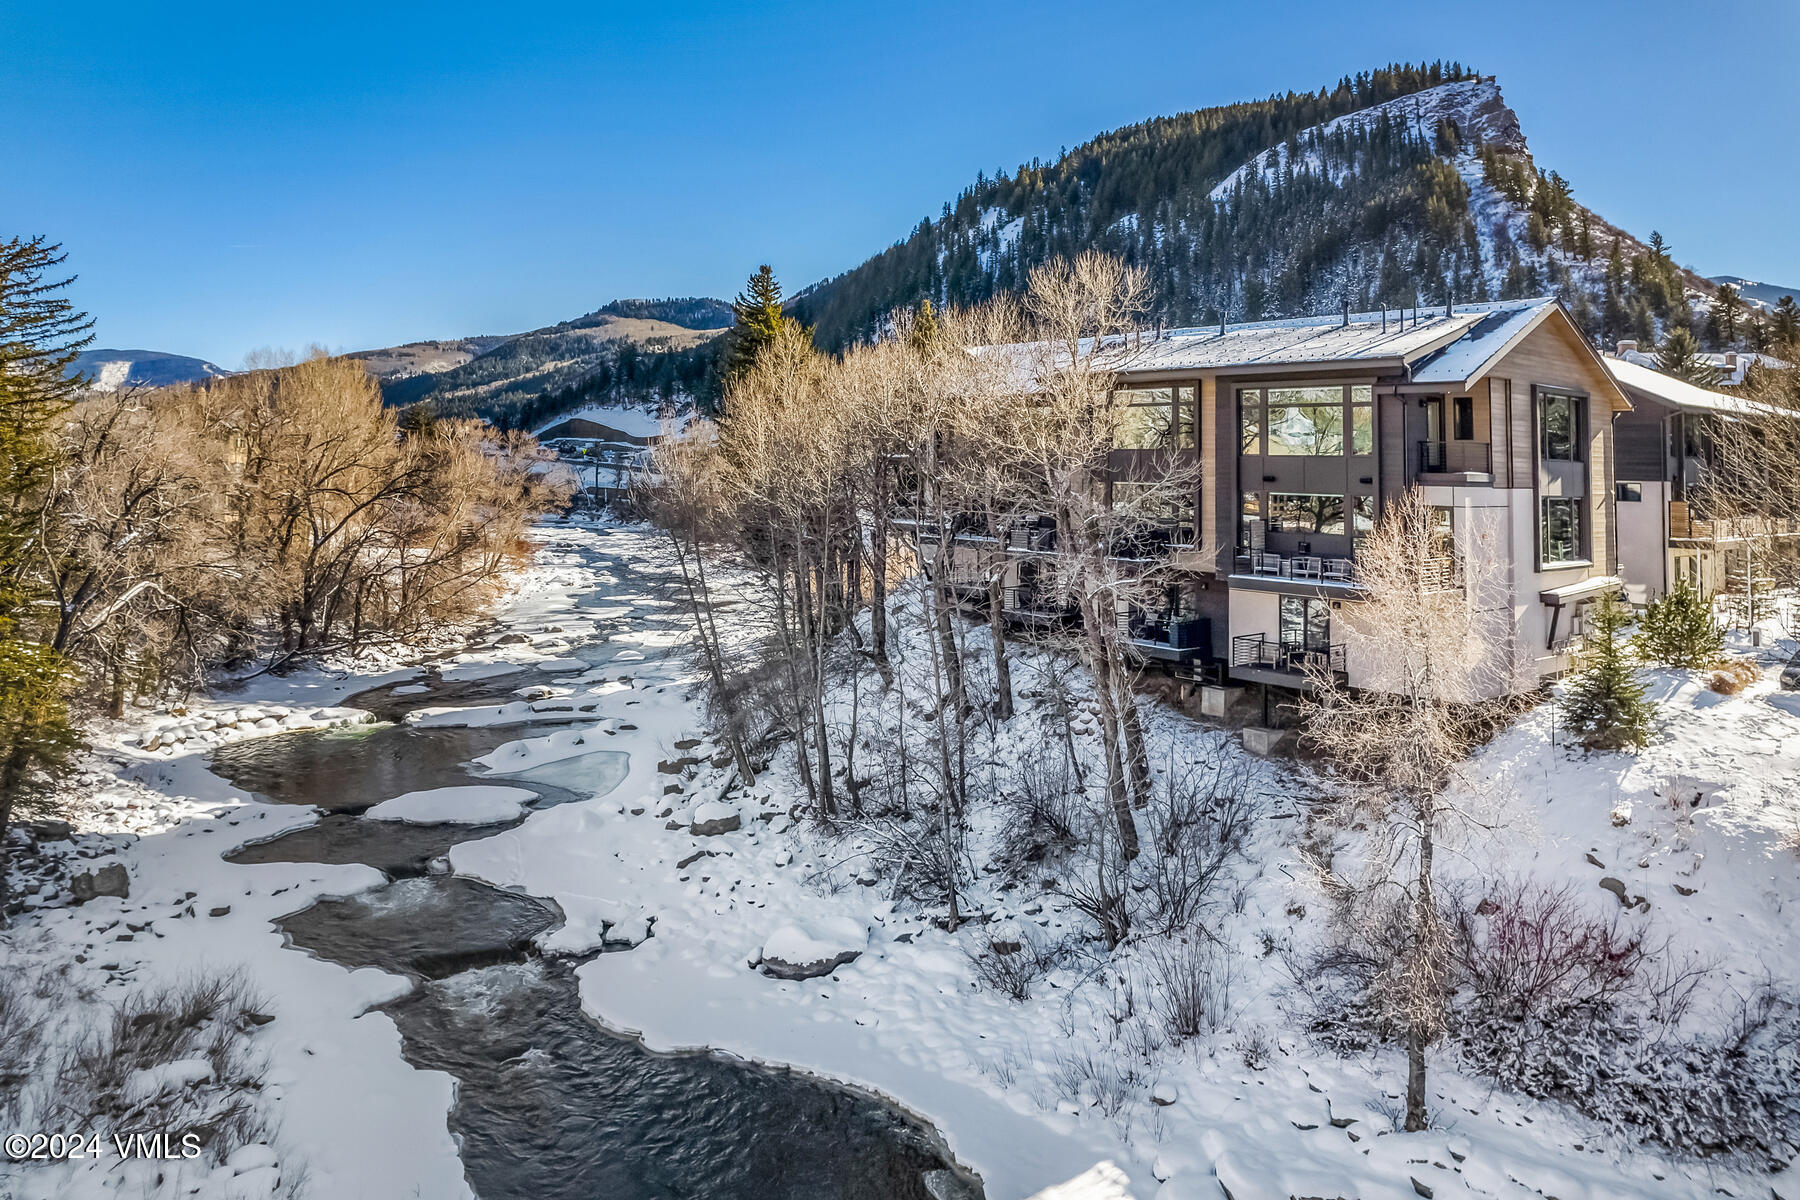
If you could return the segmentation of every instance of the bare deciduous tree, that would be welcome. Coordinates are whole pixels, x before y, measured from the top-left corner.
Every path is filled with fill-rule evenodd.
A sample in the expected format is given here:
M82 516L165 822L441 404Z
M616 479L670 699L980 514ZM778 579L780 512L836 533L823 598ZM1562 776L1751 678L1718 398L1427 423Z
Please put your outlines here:
M1333 765L1347 786L1341 802L1369 830L1364 872L1356 878L1328 875L1326 883L1350 937L1371 950L1367 1000L1403 1034L1408 1058L1406 1129L1426 1128L1426 1050L1443 1032L1453 949L1437 893L1434 857L1446 832L1481 820L1473 802L1487 791L1463 769L1473 731L1472 708L1490 693L1497 665L1491 649L1500 639L1485 564L1497 558L1485 545L1486 530L1472 529L1459 557L1460 571L1445 569L1451 549L1424 494L1416 489L1389 503L1376 528L1357 548L1361 596L1348 611L1352 635L1380 671L1364 690L1350 690L1326 662L1315 660L1308 665L1310 692L1302 701L1306 741Z

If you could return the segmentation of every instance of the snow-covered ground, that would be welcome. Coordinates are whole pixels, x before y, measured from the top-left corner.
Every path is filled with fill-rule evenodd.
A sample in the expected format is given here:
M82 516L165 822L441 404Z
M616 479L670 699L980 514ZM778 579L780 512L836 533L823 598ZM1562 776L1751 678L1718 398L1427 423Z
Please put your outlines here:
M546 527L535 563L501 613L501 626L526 638L455 656L445 678L540 666L544 685L515 701L418 714L422 724L519 724L518 738L480 760L496 787L395 798L388 813L410 820L491 819L509 781L537 779L604 795L530 812L519 826L451 850L454 871L557 901L568 921L539 941L547 954L582 954L609 940L635 948L590 959L578 968L583 1007L607 1026L639 1033L652 1049L706 1046L837 1077L881 1092L932 1122L996 1200L1017 1200L1111 1160L1136 1197L1418 1196L1688 1197L1800 1193L1792 1171L1774 1180L1744 1164L1672 1159L1631 1144L1558 1106L1511 1096L1434 1061L1432 1131L1393 1132L1402 1067L1393 1054L1335 1058L1297 1032L1290 951L1316 937L1320 918L1297 845L1319 782L1304 771L1247 759L1230 735L1157 708L1148 730L1159 771L1200 760L1236 773L1258 812L1251 839L1208 919L1229 984L1214 1030L1179 1041L1165 1032L1148 964L1155 940L1105 954L1059 889L984 873L968 884L964 906L983 918L951 934L892 896L868 836L826 834L795 816L799 793L784 751L753 789L738 788L707 732L681 611L667 599L675 568L665 540L641 528L575 524ZM409 986L379 970L348 971L287 948L270 922L321 897L354 893L382 882L367 866L225 865L221 852L314 819L305 806L261 804L206 771L202 742L274 731L257 720L193 732L173 750L121 729L101 749L119 768L93 805L142 836L117 852L132 872L132 896L36 913L27 923L52 943L80 948L100 990L206 966L243 968L276 1017L254 1035L274 1070L263 1100L280 1121L282 1161L307 1163L316 1196L467 1195L445 1118L453 1093L448 1077L407 1067L391 1019L368 1009ZM1598 911L1622 911L1598 878L1614 875L1651 902L1624 915L1712 958L1731 979L1795 975L1800 856L1789 844L1800 824L1800 705L1765 682L1727 699L1674 672L1654 676L1663 715L1658 741L1640 755L1580 755L1554 745L1550 710L1535 710L1480 751L1516 819L1508 835L1455 848L1471 875L1513 869L1590 888ZM1050 674L1079 677L1056 658L1023 654L1016 668L1024 710L991 738L997 770L1042 757L1061 735L1033 698ZM249 693L189 713L282 705L311 719L354 690L410 677L396 670L258 680ZM974 964L1001 937L1063 950L1054 968L1019 1002L979 983ZM5 1181L20 1195L83 1194L65 1173L33 1169ZM612 655L597 668L567 655L571 638L605 631ZM830 974L794 982L765 967L843 958ZM582 761L596 749L629 754L599 775ZM974 814L973 841L999 834L992 814ZM1096 741L1090 719L1077 715L1076 741ZM879 700L864 697L870 722L887 719ZM1091 1195L1120 1181L1103 1170ZM120 943L121 923L148 925Z

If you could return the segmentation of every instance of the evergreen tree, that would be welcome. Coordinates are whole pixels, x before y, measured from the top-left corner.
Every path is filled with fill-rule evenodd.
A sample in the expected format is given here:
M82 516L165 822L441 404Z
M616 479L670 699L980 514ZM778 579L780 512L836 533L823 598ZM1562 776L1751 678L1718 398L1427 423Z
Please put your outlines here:
M1631 620L1630 611L1609 593L1588 609L1588 628L1575 677L1566 690L1561 706L1568 726L1588 749L1617 750L1640 748L1650 740L1652 708L1643 686L1637 681L1628 645L1621 642L1619 633Z
M1790 294L1780 298L1770 317L1770 339L1773 345L1781 347L1792 347L1800 345L1800 306Z
M1720 374L1701 358L1698 344L1691 331L1683 327L1672 328L1656 356L1657 370L1701 387L1711 387L1717 383Z
M1724 634L1714 614L1712 601L1684 580L1663 597L1649 605L1639 625L1636 641L1638 651L1646 660L1684 669L1705 669L1715 664L1724 651Z
M79 351L91 341L91 323L62 293L72 279L57 277L67 255L41 237L0 242L0 922L4 922L7 828L14 815L40 804L46 792L47 775L78 742L67 719L65 698L71 685L69 665L38 638L31 614L50 599L34 570L32 548L44 506L44 491L60 461L53 435L56 420L69 408L82 381L68 375Z
M1739 314L1743 307L1743 302L1737 289L1728 283L1720 286L1712 302L1709 312L1709 326L1721 347L1729 347L1735 344L1738 334Z
M734 378L749 368L762 349L774 340L784 320L782 290L769 265L764 264L750 278L744 291L739 293L732 305L735 322L729 337L730 341L726 356L725 375L727 379Z

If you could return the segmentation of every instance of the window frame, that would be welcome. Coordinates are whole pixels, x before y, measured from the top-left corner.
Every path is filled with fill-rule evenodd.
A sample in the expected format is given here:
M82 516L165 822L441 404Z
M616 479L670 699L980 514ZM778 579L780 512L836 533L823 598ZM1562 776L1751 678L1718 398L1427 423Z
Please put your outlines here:
M1587 460L1588 398L1585 394L1566 389L1538 387L1535 398L1538 429L1538 450L1540 463L1584 464ZM1548 412L1549 406L1553 401L1566 401L1570 409L1569 424L1570 454L1566 456L1552 453L1551 428Z
M1475 441L1475 433L1474 396L1452 396L1451 441L1470 442Z
M1306 536L1348 536L1351 506L1348 502L1350 497L1342 493L1306 492L1281 492L1269 491L1267 495L1265 527L1268 531ZM1336 528L1321 528L1315 518L1315 528L1289 528L1282 522L1278 512L1277 497L1330 500L1337 500ZM1323 518L1326 512L1321 507L1318 511L1318 517Z
M1584 509L1586 497L1541 496L1539 500L1538 527L1538 556L1540 570L1554 570L1590 564L1586 544L1587 530ZM1573 534L1570 545L1570 556L1565 558L1551 558L1550 553L1551 507L1565 505L1569 506Z
M1377 417L1373 381L1324 382L1293 380L1235 386L1239 456L1288 459L1309 458L1344 460L1370 457L1376 453ZM1271 414L1276 408L1336 410L1338 426L1326 436L1335 435L1338 451L1325 453L1277 451ZM1277 392L1320 392L1330 390L1339 393L1337 404L1324 400L1272 402L1271 395Z

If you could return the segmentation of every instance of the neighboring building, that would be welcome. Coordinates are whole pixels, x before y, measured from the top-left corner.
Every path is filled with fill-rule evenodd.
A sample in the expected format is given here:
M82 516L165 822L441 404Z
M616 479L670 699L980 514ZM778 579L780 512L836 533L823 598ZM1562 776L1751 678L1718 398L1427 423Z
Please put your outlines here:
M1750 366L1759 365L1774 369L1786 368L1793 365L1771 355L1748 352L1729 351L1721 353L1705 353L1695 356L1718 373L1717 386L1740 386ZM1617 343L1617 358L1637 366L1653 369L1657 367L1657 357L1654 350L1647 351L1639 349L1639 343L1634 340L1622 340Z
M579 481L579 490L595 503L610 504L626 498L648 465L650 449L662 439L665 420L660 414L640 409L590 405L557 417L533 431L541 444L556 452Z
M1120 365L1119 386L1146 416L1130 422L1108 465L1114 493L1170 449L1197 455L1201 482L1190 503L1168 514L1164 530L1119 554L1161 568L1170 583L1161 606L1121 615L1142 655L1199 679L1301 687L1306 663L1323 655L1354 686L1379 686L1380 664L1354 631L1357 535L1372 528L1384 504L1416 484L1444 511L1446 586L1458 586L1458 559L1479 529L1503 551L1491 589L1511 634L1496 650L1501 691L1528 689L1563 670L1586 602L1620 586L1614 534L1613 415L1630 409L1627 397L1559 303L1542 299L1466 306L1426 313L1341 315L1149 334ZM1054 570L1055 523L1041 517L1004 532L1006 610L1016 622L1068 620L1042 583ZM965 538L957 559L967 565L996 552L990 539Z
M1709 512L1703 477L1716 451L1712 431L1716 423L1776 411L1741 397L1701 388L1653 369L1640 353L1603 359L1633 404L1632 411L1617 417L1615 431L1618 548L1621 571L1632 603L1645 604L1684 580L1706 594L1721 592L1746 573L1747 534L1800 536L1800 525L1775 526L1770 519ZM1627 352L1634 343L1620 342Z

